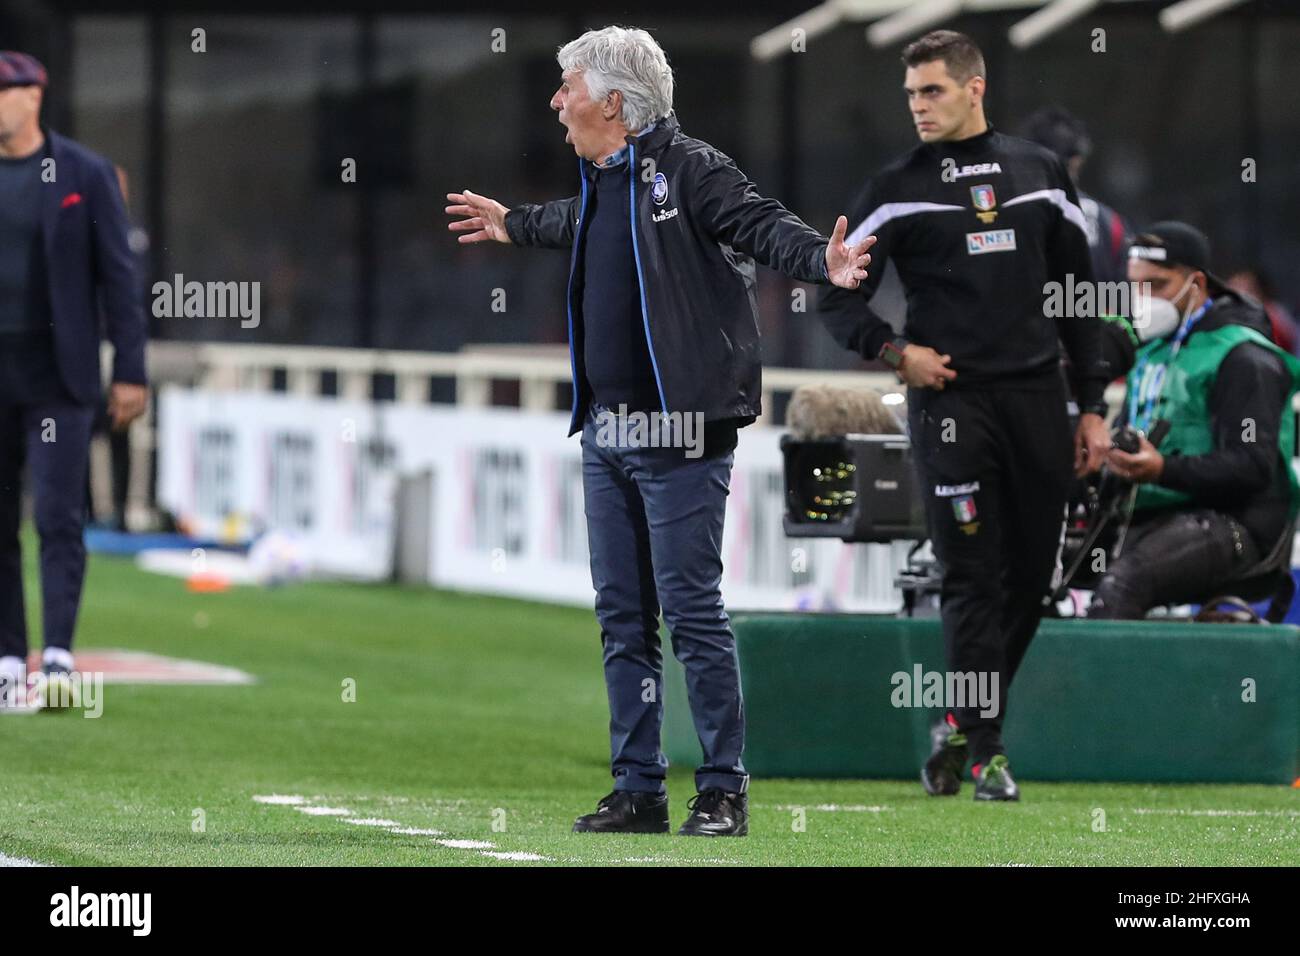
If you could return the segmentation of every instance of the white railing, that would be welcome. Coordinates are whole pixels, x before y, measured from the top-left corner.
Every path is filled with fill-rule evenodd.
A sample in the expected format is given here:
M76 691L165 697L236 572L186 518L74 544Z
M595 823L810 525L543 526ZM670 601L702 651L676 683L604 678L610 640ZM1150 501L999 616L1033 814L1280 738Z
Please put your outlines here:
M455 353L416 352L307 346L216 343L150 342L148 360L153 385L171 383L222 391L271 391L276 370L284 371L287 392L308 396L321 394L321 376L326 373L337 375L337 395L350 400L367 401L371 399L373 376L380 373L394 376L396 402L420 404L428 402L431 379L448 379L454 382L454 404L471 408L491 405L493 382L517 383L520 408L531 411L557 410L557 386L571 382L570 359L564 345L475 345ZM884 389L899 388L892 373L836 370L769 368L763 371L762 404L765 424L784 424L769 419L776 395L787 395L805 384L864 385ZM150 527L156 518L149 499L150 475L155 430L152 407L147 418L132 429L133 462L128 497L130 527ZM96 500L107 500L105 468L95 468ZM1117 409L1124 390L1114 385L1107 393L1112 409ZM105 345L104 368L111 368L111 350Z
M372 375L393 374L397 402L425 403L430 379L443 378L455 381L455 404L476 407L490 405L493 381L518 383L521 407L527 410L556 410L556 387L572 380L567 347L555 345L475 345L455 354L290 346L203 343L194 346L202 387L223 390L271 390L272 376L277 369L285 371L287 390L296 394L319 395L319 375L327 371L338 374L338 395L356 400L369 400ZM853 384L888 388L897 384L890 373L776 368L763 371L763 409L770 409L776 393L791 393L801 385L815 383Z
M304 395L320 395L319 376L330 371L338 376L338 395L355 400L369 401L372 375L394 375L397 402L426 403L430 378L443 378L455 381L455 404L478 408L491 404L491 388L494 381L519 383L520 407L531 411L556 409L556 386L572 381L568 349L562 345L475 345L455 353L415 352L285 345L254 345L219 343L152 343L151 363L156 353L188 354L197 385L218 390L270 391L275 370L284 370L288 392ZM763 372L762 406L767 414L777 394L789 394L806 384L864 385L884 389L899 388L892 373L879 371L767 368ZM1114 410L1124 395L1122 385L1111 385L1106 396Z

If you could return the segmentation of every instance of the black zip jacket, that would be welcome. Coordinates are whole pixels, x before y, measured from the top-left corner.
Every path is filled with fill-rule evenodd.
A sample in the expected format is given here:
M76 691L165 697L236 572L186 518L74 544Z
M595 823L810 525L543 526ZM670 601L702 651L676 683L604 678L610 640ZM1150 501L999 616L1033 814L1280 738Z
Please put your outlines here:
M634 252L640 289L641 315L663 411L703 414L705 422L733 419L747 425L761 413L761 366L755 260L801 282L827 282L825 255L828 240L774 200L763 197L729 157L707 143L684 135L672 114L642 136L627 136L632 177L629 187ZM592 164L580 159L581 194L541 205L523 204L510 210L504 223L515 245L570 249L572 258L568 294L569 343L575 389L570 434L578 431L592 394L581 364L583 335L581 255Z
M1074 287L1093 278L1085 221L1075 189L1062 163L1046 148L990 129L964 141L922 143L872 178L850 208L850 242L875 233L870 275L857 290L823 289L818 312L837 342L869 359L876 358L885 342L900 338L952 356L949 367L958 372L947 388L1055 387L1063 341L1070 361L1076 394L1083 409L1101 406L1109 374L1100 352L1100 322L1096 317L1051 319L1045 314L1046 284L1073 276ZM900 337L868 306L889 259L894 260L907 295L907 322Z

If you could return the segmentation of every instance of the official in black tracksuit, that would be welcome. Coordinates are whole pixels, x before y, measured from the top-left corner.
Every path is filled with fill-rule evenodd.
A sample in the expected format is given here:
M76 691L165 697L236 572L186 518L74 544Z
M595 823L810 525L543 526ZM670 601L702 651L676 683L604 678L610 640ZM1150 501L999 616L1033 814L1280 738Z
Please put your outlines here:
M1072 183L1062 163L1045 149L994 130L983 117L984 67L978 49L963 35L938 30L907 48L905 85L921 144L870 179L850 211L855 236L877 234L873 270L857 291L824 289L818 308L836 340L865 357L886 359L908 384L909 424L934 549L944 571L941 604L948 666L953 672L997 675L999 694L995 716L980 706L952 707L936 731L935 753L922 776L928 792L955 794L969 752L974 757L978 799L1017 799L1000 734L1009 686L1036 630L1057 571L1072 458L1077 472L1098 467L1110 443L1103 419L1107 374L1101 359L1097 318L1049 318L1045 302L1049 282L1087 284L1092 274L1083 218ZM868 306L888 258L895 262L907 296L907 319L901 336ZM1072 454L1066 390L1060 372L1060 340L1065 344L1082 415Z

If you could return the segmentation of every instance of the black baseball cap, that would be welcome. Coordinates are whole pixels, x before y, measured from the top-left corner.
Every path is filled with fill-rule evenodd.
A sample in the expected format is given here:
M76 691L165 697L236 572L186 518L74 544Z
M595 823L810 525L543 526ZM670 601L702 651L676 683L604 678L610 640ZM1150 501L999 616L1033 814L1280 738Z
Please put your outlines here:
M1200 230L1186 223L1175 221L1162 221L1154 224L1140 231L1130 238L1128 258L1148 260L1162 267L1182 267L1205 273L1208 285L1213 288L1224 289L1226 284L1210 271L1211 249L1208 237Z

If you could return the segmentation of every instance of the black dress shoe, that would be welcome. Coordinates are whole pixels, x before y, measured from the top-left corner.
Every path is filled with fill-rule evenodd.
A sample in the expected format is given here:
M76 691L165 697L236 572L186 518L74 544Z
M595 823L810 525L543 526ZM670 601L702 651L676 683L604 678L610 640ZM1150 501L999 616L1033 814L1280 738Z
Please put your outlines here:
M1008 761L1005 755L999 754L989 759L988 763L980 768L976 781L975 799L983 801L1019 801L1019 790L1010 772Z
M596 812L578 817L573 826L573 833L669 833L668 794L660 794L615 790L599 801Z
M931 729L932 751L921 771L921 781L926 792L933 796L955 795L959 792L961 776L968 758L967 740L946 717Z
M692 812L678 831L678 835L693 836L746 836L748 831L747 793L730 793L717 788L708 788L698 794L688 802L688 807Z

